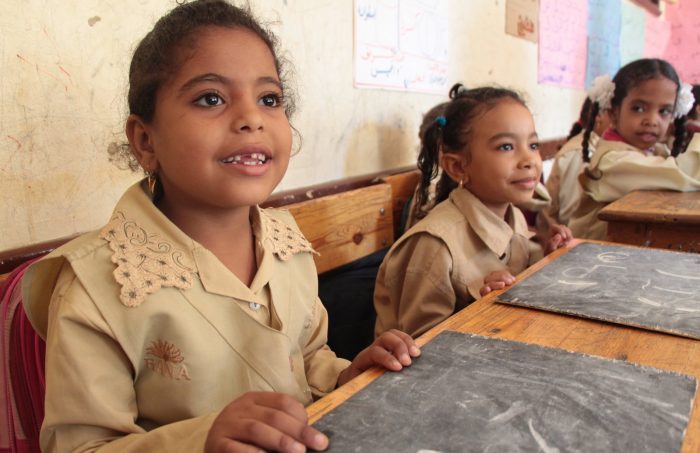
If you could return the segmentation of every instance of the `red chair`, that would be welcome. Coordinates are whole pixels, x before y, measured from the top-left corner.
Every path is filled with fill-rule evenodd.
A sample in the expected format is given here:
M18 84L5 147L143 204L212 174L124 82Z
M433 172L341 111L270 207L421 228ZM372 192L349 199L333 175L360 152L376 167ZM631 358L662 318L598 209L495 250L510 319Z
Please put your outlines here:
M23 275L32 260L21 265L12 272L4 283L0 285L0 312L2 316L2 373L0 377L2 388L0 399L3 407L0 413L0 452L40 452L39 443L39 434L44 415L44 402L45 386L44 369L45 343L34 330L26 316L22 304L20 284Z

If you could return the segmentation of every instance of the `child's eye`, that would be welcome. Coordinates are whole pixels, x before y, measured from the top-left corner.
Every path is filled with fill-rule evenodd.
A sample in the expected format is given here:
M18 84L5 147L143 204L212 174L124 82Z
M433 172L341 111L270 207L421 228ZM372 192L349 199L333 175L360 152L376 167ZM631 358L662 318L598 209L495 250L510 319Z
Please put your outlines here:
M529 146L531 150L535 151L539 150L540 146L541 145L537 142L535 143L531 143Z
M259 102L263 105L267 107L276 107L281 105L282 103L282 96L278 94L267 94L263 96L262 96Z
M634 112L641 113L645 110L644 109L642 106L638 105L633 105L631 108L631 110Z
M660 115L665 117L671 115L672 112L670 108L664 108L660 110Z
M497 149L501 151L511 151L514 149L513 145L509 143L505 143L498 146Z
M195 100L195 104L201 106L207 107L220 105L223 104L223 100L219 94L215 93L206 93L200 97Z

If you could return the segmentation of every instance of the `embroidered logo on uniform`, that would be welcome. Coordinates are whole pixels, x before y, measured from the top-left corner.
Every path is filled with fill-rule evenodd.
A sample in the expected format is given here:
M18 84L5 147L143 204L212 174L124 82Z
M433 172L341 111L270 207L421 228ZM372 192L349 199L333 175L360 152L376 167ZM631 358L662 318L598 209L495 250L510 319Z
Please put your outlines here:
M148 368L160 374L165 377L176 380L191 380L180 349L173 344L163 340L155 340L146 349L147 357L144 359Z

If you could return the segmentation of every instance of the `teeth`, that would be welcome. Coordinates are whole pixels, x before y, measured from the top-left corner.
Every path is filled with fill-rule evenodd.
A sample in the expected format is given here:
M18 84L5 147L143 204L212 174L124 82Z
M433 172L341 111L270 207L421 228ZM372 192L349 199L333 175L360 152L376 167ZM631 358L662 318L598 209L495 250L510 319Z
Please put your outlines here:
M252 153L250 154L238 155L229 157L222 160L223 163L232 163L241 164L249 166L261 165L265 163L267 159L266 155L262 153Z

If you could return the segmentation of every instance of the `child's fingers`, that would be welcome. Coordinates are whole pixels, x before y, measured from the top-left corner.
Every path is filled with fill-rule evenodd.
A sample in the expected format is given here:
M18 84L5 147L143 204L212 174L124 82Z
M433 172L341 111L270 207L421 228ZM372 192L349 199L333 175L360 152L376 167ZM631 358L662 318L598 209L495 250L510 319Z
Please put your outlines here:
M409 346L408 341L412 342L412 340L406 340L406 334L395 329L393 329L383 333L375 342L374 345L379 347L377 352L373 352L378 355L372 357L387 363L392 363L384 354L385 353L399 362L399 369L403 366L407 366L411 364L411 360L409 352ZM396 368L392 365L392 370ZM374 361L374 363L379 363L381 362Z
M491 287L488 285L484 285L480 290L480 294L482 297L486 295L492 291Z
M399 337L406 345L409 353L412 357L416 357L420 356L421 352L419 348L416 344L413 338L408 334L404 332L397 329L391 329L390 332Z
M236 441L259 446L267 451L277 451L281 453L304 453L307 446L316 450L324 450L328 444L327 437L307 425L301 426L290 424L280 416L279 413L269 420L270 414L265 415L268 420L262 421L256 418L250 418L240 425L240 430L235 437Z

